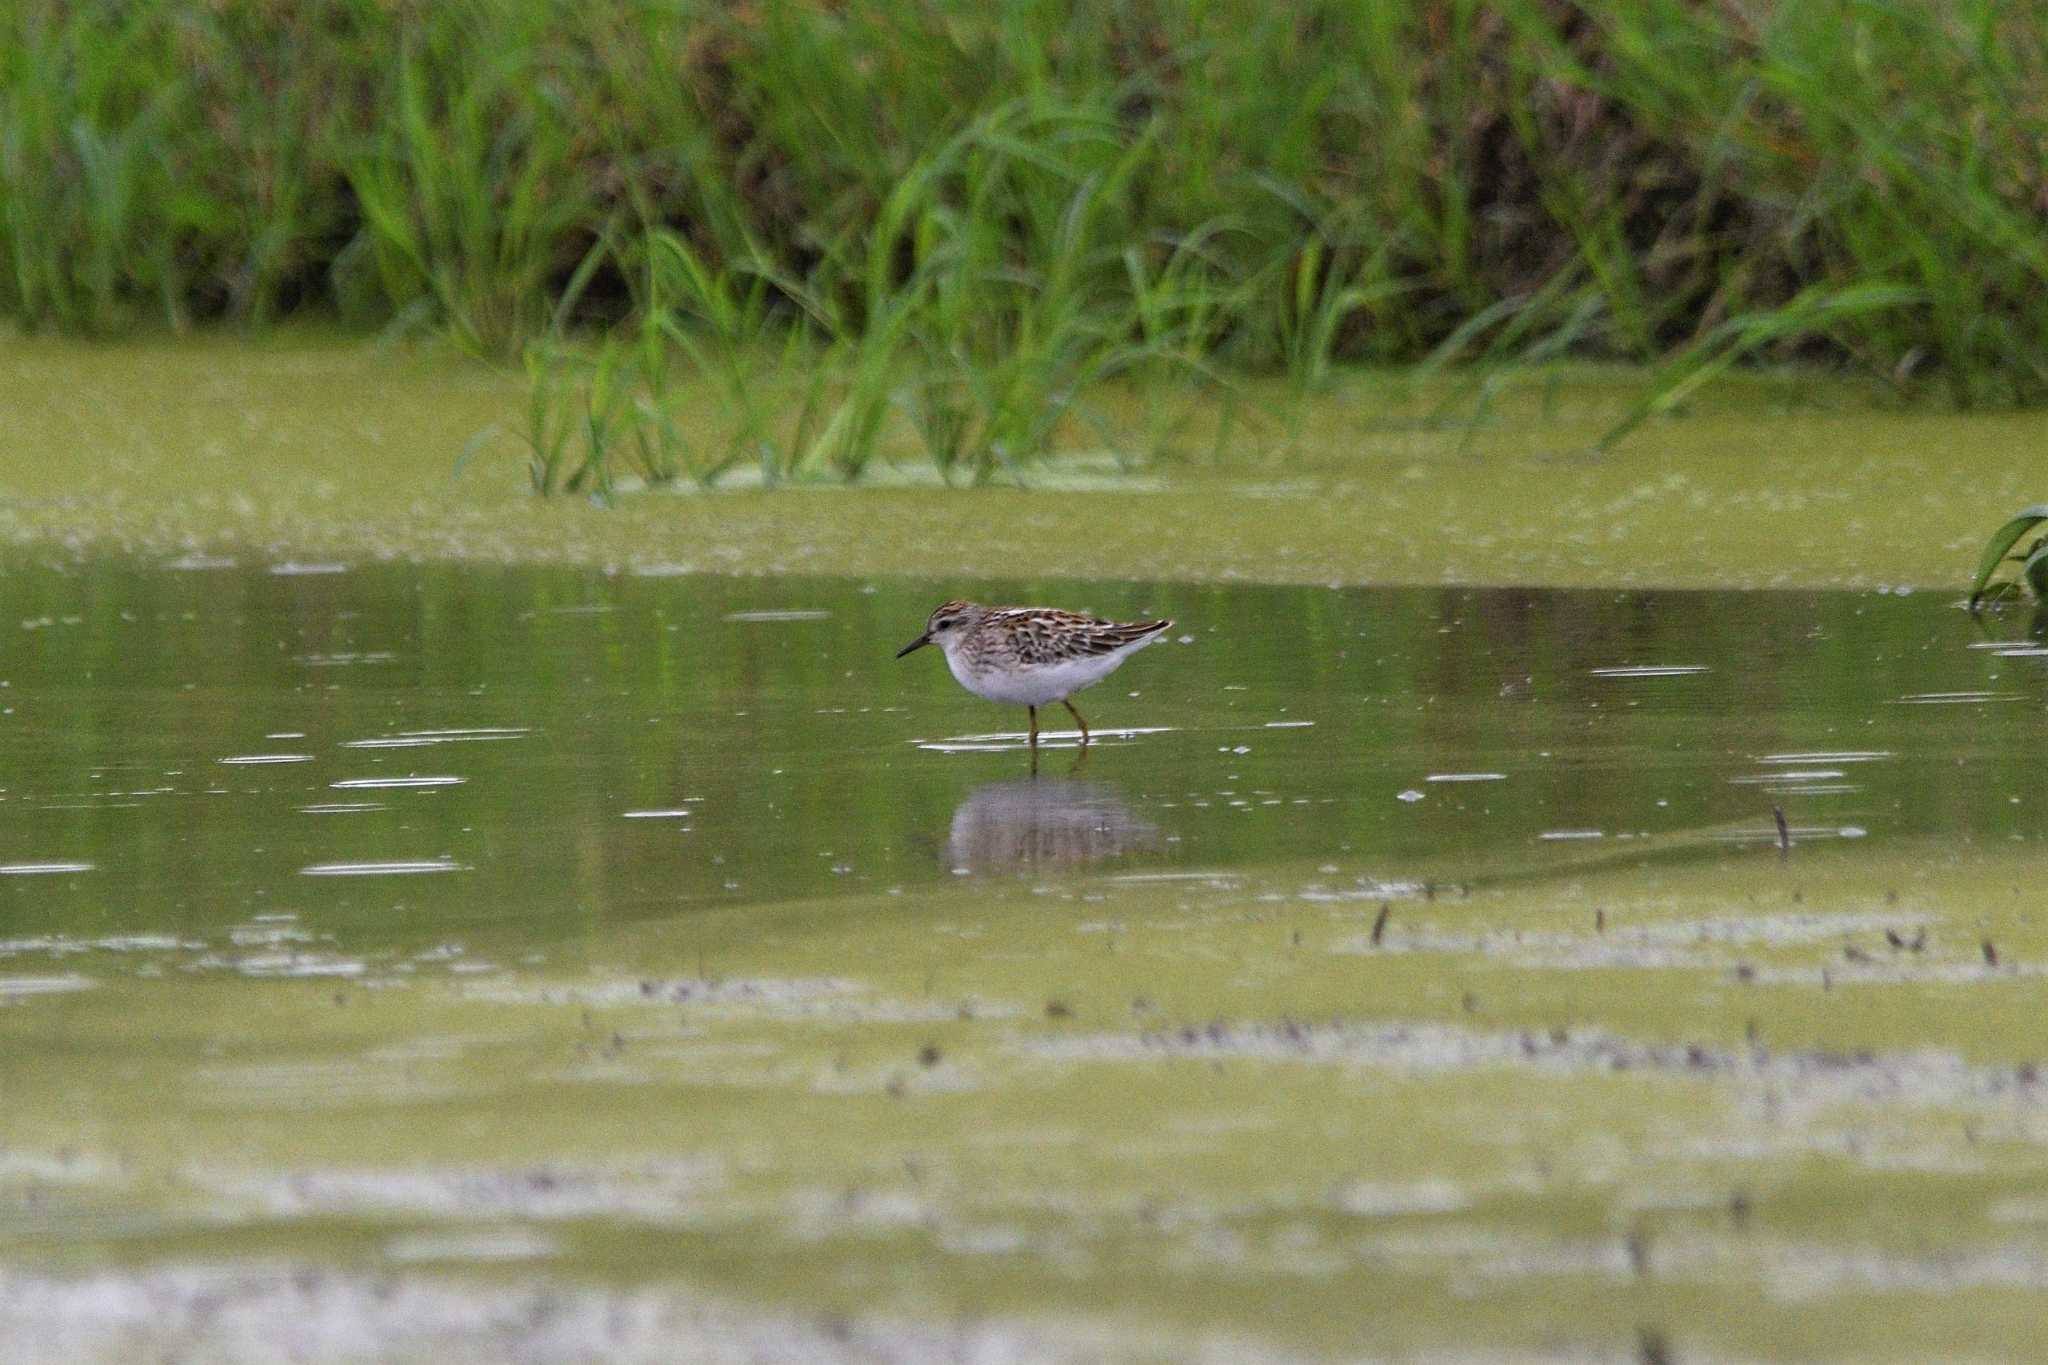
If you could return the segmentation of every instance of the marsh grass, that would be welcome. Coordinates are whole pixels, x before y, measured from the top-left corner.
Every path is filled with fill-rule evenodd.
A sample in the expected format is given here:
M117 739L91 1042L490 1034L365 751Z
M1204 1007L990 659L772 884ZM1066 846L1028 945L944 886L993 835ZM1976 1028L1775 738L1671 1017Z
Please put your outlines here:
M1413 364L1462 378L1442 423L1481 425L1501 393L1567 356L1653 366L1642 404L1610 439L1666 414L1729 366L1794 360L1857 370L1961 406L2048 398L2047 21L1996 0L1561 6L1542 0L1312 0L1292 7L1233 0L1138 8L1107 0L1041 7L966 4L525 0L421 6L27 0L0 20L0 313L25 325L93 332L326 311L375 326L429 324L483 355L528 355L548 408L581 412L539 440L565 489L594 441L607 467L703 481L746 463L771 478L858 477L877 456L913 455L962 483L1016 475L1061 438L1101 426L1089 394L1111 379L1142 379L1157 396L1130 459L1185 452L1182 394L1278 373L1298 399L1349 365ZM683 399L711 401L729 420L711 448L684 447L672 413Z
M399 306L430 304L439 323L465 345L481 352L504 352L533 335L553 310L564 255L581 252L600 225L601 204L583 180L594 168L578 151L572 131L576 112L561 81L529 52L540 39L532 10L508 7L514 24L524 17L526 31L479 51L457 30L442 30L402 42L386 88L371 96L375 107L391 115L377 120L344 164L363 221L359 248L376 274L378 293Z

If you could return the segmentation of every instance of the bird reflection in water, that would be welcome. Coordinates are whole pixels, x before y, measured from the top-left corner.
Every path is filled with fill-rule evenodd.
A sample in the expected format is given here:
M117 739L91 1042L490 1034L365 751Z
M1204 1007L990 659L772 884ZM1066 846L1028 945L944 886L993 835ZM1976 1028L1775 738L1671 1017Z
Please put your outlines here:
M1160 829L1137 816L1110 785L1070 778L1028 778L990 782L974 788L955 808L944 851L951 866L975 872L1032 871L1082 867L1164 846Z

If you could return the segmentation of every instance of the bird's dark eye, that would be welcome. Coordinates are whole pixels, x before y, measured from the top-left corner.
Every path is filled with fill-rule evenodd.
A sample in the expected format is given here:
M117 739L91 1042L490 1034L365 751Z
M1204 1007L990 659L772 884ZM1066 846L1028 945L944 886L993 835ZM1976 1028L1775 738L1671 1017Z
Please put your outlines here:
M941 619L934 623L934 629L944 629L948 628L954 623L951 617Z

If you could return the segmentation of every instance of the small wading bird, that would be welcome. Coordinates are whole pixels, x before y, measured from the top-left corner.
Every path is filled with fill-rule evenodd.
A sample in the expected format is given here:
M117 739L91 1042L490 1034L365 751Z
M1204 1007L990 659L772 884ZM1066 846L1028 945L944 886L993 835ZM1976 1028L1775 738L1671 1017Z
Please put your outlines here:
M1169 619L1121 624L1052 608L994 608L957 600L944 603L930 614L924 632L895 655L899 659L928 644L939 645L956 680L974 695L996 702L1027 705L1030 718L1030 746L1035 759L1038 737L1037 707L1057 701L1065 705L1079 726L1083 750L1091 739L1086 722L1068 698L1103 679L1133 653L1159 638L1173 623Z

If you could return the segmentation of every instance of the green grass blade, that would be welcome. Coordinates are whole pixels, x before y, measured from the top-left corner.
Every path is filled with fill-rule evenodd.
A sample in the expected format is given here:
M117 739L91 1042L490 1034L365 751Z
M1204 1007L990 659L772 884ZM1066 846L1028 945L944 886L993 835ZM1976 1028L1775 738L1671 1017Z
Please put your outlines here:
M2048 519L2048 504L2035 504L2024 509L1998 528L1987 541L1969 591L1968 604L1973 611L1983 598L1988 584L2013 547L2026 532ZM2038 548L2028 559L2029 565L2038 555ZM2031 585L2034 580L2030 575L2027 580Z

